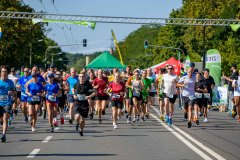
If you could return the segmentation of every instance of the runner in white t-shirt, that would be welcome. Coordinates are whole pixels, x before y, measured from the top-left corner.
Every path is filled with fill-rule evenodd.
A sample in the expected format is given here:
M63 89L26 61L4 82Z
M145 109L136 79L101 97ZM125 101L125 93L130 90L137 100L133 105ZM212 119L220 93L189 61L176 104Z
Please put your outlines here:
M164 104L166 113L165 118L166 123L169 123L167 124L172 125L172 117L174 110L174 104L176 100L177 96L177 90L176 86L179 80L178 76L175 74L174 73L174 69L172 65L169 65L167 68L167 73L163 75L163 88L164 86L163 94Z

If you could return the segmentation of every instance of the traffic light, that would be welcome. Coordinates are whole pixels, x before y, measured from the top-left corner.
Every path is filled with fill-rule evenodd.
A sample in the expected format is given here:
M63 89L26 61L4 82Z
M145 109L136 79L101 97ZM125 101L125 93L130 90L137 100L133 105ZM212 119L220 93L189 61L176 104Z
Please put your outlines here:
M149 47L148 40L144 40L144 48L147 49Z
M83 47L87 47L87 39L83 39Z

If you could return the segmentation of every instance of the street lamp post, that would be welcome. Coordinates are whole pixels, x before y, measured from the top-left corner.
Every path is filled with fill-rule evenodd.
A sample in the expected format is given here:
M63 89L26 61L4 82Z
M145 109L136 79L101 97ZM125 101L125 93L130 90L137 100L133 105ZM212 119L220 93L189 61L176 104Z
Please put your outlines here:
M59 55L63 53L62 52L58 52L60 53L52 54L51 63L52 65L53 63L53 58L55 55Z
M30 48L29 53L30 51L29 60L29 65L30 69L32 66L32 44L35 43L42 42L44 40L42 39L38 40L34 42L31 42L30 44Z

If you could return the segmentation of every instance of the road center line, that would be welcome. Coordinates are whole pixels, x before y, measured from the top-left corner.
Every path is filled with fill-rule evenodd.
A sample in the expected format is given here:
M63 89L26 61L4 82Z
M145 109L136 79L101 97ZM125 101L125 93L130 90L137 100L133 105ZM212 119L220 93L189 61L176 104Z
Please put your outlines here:
M173 128L180 133L193 142L201 148L217 159L220 160L226 160L225 158L215 152L211 149L204 145L200 142L195 139L187 133L182 130L176 126L174 125L172 125ZM154 107L152 107L157 114L160 115L158 110ZM161 123L161 124L165 124L167 126L166 124L161 121L157 118Z
M51 139L52 139L53 136L48 136L41 142L46 143Z
M35 149L26 157L29 158L34 158L36 154L41 150L39 149Z
M151 114L150 115L158 121L162 125L173 134L180 140L185 144L196 153L205 160L212 160L212 158L211 158L203 152L197 148L193 145L181 135L173 130L173 129L168 126L157 118L155 115Z

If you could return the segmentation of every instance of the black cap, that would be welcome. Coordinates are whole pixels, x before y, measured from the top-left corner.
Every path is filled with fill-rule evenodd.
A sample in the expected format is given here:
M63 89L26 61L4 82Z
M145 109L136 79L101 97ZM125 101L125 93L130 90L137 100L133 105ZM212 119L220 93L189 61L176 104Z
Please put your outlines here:
M203 70L209 72L209 70L210 69L206 68Z
M190 62L190 67L195 67L195 63L194 62Z
M39 75L37 73L33 73L32 76L33 77L37 77Z
M232 68L233 66L236 70L237 66L236 64L232 64Z
M48 78L54 78L54 75L50 73L49 75L48 73Z
M55 68L55 66L56 65L52 64L51 63L50 68Z

